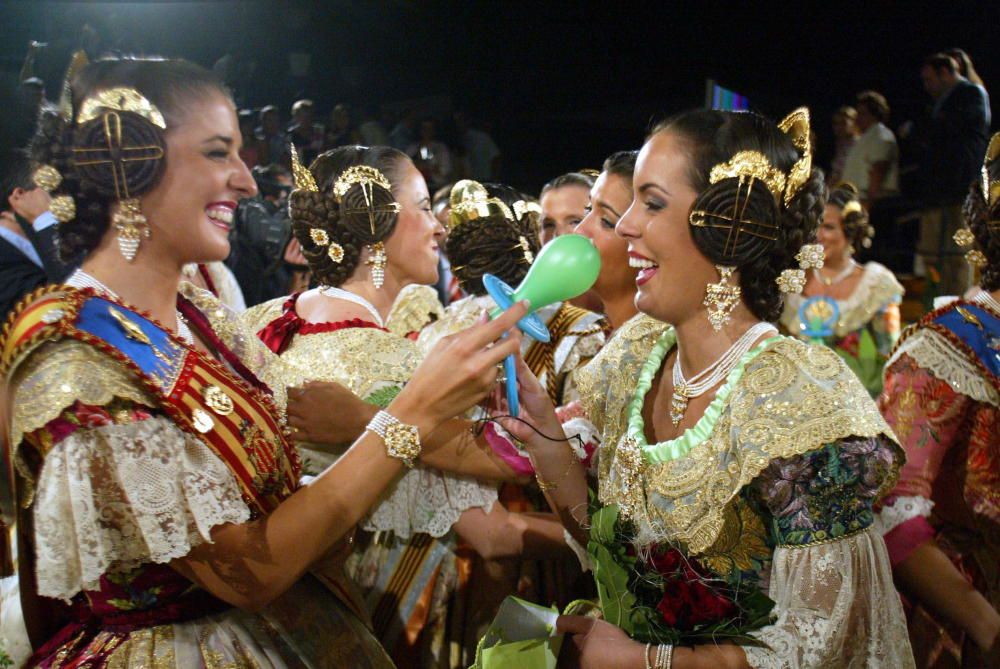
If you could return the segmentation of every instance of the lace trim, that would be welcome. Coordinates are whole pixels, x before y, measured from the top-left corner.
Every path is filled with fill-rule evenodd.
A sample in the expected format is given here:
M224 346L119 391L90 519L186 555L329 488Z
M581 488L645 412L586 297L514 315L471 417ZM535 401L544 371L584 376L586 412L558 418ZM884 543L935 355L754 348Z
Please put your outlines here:
M187 554L196 546L210 539L211 528L224 523L246 523L251 515L234 478L223 462L198 440L187 435L165 418L155 417L138 423L79 430L57 444L46 456L38 482L38 501L34 514L38 586L40 595L67 600L82 590L98 589L100 576L109 572L123 572L148 562L164 563Z
M835 542L802 549L775 549L768 595L775 603L775 623L750 634L765 644L761 647L743 646L750 667L773 669L796 669L802 667L863 667L905 669L915 667L901 604L893 585L890 564L884 542L879 535L871 529Z
M932 500L919 496L899 496L890 504L886 504L875 516L875 527L884 536L902 524L916 517L930 517L934 504Z
M931 329L921 328L898 345L887 363L887 367L902 355L907 354L921 367L927 370L936 377L948 383L955 392L965 395L975 400L1000 407L1000 394L988 379L984 378L978 367L970 361L943 336Z
M406 473L395 485L387 496L377 504L363 523L364 529L370 531L391 531L399 538L405 540L418 533L425 533L439 539L448 533L464 511L474 508L480 508L488 514L499 497L496 485L482 482L474 479L455 476L431 469L415 468Z

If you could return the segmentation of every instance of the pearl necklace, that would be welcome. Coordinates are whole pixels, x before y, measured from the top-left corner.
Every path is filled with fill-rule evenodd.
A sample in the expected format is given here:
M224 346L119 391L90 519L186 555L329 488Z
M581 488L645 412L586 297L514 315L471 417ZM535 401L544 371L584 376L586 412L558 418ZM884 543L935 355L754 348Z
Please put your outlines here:
M707 367L689 380L685 378L681 366L679 349L674 362L672 373L673 392L671 402L671 421L675 427L681 422L690 400L703 394L721 382L732 370L758 339L766 333L777 330L771 323L760 322L750 328L719 357Z
M814 268L813 271L814 276L822 283L827 286L831 286L844 280L850 276L858 265L853 259L849 260L846 268L832 278L827 278L821 273L819 269Z
M375 323L380 327L385 328L384 321L374 305L364 298L358 295L338 287L324 285L319 288L319 292L324 296L335 299L339 299L353 303L366 309L371 315Z
M77 269L73 273L64 283L75 288L81 288L88 287L115 299L120 299L118 295L107 286L91 275L81 269ZM189 345L194 346L194 338L184 318L178 310L175 315L177 320L176 325L177 336Z

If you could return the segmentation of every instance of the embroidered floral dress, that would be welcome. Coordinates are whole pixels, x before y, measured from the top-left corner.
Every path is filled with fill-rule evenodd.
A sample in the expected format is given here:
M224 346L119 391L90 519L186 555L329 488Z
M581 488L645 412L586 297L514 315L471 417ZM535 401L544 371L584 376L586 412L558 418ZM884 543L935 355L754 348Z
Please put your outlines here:
M904 560L920 545L933 539L995 608L1000 609L1000 375L1000 313L984 303L959 301L926 315L921 321L905 331L886 368L886 382L880 405L886 418L898 436L908 459L898 482L878 516L894 567ZM964 634L935 619L918 604L909 608L910 634L918 664L927 667L962 666Z
M882 373L886 360L900 333L899 305L905 291L891 271L879 263L869 262L863 266L863 274L853 293L847 299L831 301L836 305L836 314L830 313L828 317L836 316L836 320L817 327L827 311L820 305L812 307L811 297L792 293L786 296L781 325L786 332L807 341L821 341L835 350L862 381L872 396L877 398L882 388ZM823 330L823 335L810 334L812 330Z
M496 485L445 473L419 465L403 474L363 521L362 528L370 534L359 537L359 545L347 562L348 574L362 587L377 636L398 658L397 644L408 647L416 643L428 621L443 617L443 603L455 582L452 527L465 510L480 508L489 513L497 499ZM298 294L255 306L243 315L246 322L288 367L288 386L307 380L335 381L370 403L386 407L410 378L422 357L413 339L389 331L397 327L396 315L405 315L407 333L420 320L412 317L413 309L395 304L387 328L359 319L334 323L308 323L295 310ZM307 444L299 444L306 474L316 474L336 460L349 443L332 452Z
M4 340L4 371L12 397L12 425L22 518L31 513L37 592L54 605L66 625L34 655L29 667L391 667L391 662L364 624L325 587L325 560L258 614L236 609L194 584L168 565L210 539L212 529L224 523L241 524L261 515L297 489L295 458L281 435L276 405L284 396L271 397L265 381L274 371L270 357L230 312L208 293L183 283L178 306L192 327L219 354L219 361L207 358L123 303L69 287L51 289L21 311Z
M645 396L676 339L671 327L640 314L627 322L576 380L588 415L602 431L598 499L627 525L629 544L622 550L612 544L622 536L592 537L590 548L605 612L639 640L680 639L684 643L712 642L705 632L715 630L741 644L752 667L910 667L912 659L899 598L894 589L885 545L873 525L873 504L893 483L902 459L889 430L859 381L830 349L779 336L766 340L742 357L696 425L672 441L649 444L641 413ZM617 563L656 576L654 581L635 584L632 573L617 583L608 583L609 555L617 550ZM635 614L644 598L654 618ZM765 613L763 619L751 620L753 611ZM602 595L617 592L616 604ZM606 512L591 516L596 525ZM650 600L649 583L657 583Z

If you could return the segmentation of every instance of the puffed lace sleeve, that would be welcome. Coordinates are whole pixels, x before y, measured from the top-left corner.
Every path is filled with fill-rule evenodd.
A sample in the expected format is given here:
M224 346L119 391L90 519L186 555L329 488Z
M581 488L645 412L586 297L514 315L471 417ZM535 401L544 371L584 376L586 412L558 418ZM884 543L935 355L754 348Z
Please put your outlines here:
M189 553L195 546L210 540L210 531L221 523L245 523L251 515L234 478L222 461L195 437L186 434L166 418L158 416L116 425L96 414L87 424L100 426L77 429L58 442L46 454L39 473L34 516L39 594L66 600L82 590L97 589L102 574L126 571L147 562L165 563Z
M772 533L778 546L773 553L768 594L775 603L773 623L752 633L763 645L743 647L751 667L772 669L858 667L908 668L914 664L899 596L894 588L889 560L884 541L872 522L871 506L877 490L897 455L880 439L848 440L807 454L775 461L753 484L773 516Z
M398 538L406 540L416 533L426 533L436 538L440 538L449 532L464 511L479 507L488 514L498 498L497 484L445 473L434 469L417 466L407 472L373 509L363 522L364 529L371 531L392 531Z

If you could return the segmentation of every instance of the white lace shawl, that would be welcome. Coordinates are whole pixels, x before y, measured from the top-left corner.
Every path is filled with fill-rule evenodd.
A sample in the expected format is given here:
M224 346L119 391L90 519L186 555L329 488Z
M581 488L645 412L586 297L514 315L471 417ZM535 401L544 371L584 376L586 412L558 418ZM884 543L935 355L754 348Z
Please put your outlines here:
M185 433L165 417L155 417L134 423L77 430L54 446L46 456L40 473L34 515L38 587L40 595L67 600L83 589L97 589L101 574L123 572L148 562L163 563L188 554L195 546L210 540L210 529L224 523L240 524L249 521L250 513L233 476L221 460L196 438Z
M904 669L915 667L901 603L892 581L891 568L884 542L877 530L870 528L865 531L833 542L803 547L778 547L774 552L768 595L775 603L776 622L751 634L768 647L744 647L749 665L759 669L841 668Z

